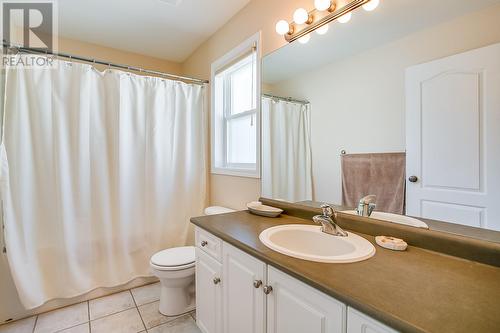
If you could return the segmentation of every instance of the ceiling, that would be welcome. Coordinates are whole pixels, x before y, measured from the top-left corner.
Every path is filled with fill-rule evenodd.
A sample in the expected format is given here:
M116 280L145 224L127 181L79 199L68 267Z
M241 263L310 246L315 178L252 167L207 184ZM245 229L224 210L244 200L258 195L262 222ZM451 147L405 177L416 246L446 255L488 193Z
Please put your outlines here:
M331 63L360 52L403 37L419 30L492 5L500 3L500 0L381 0L378 8L374 12L369 12L359 9L354 12L351 21L345 24L331 23L328 32L322 36L312 32L310 41L306 44L295 42L286 45L263 59L263 83L271 84L291 78L303 72Z
M177 62L182 62L203 42L214 33L251 0L58 0L59 36L87 42L136 53L152 56Z

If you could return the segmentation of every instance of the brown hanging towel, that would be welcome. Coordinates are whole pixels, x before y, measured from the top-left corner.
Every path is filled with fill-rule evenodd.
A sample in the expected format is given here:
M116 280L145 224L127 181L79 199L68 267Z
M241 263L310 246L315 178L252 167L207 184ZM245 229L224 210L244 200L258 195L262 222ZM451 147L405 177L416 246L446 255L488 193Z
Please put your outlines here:
M405 165L406 153L369 153L367 154L347 154L341 155L342 179L342 205L349 207L357 207L359 200L366 195L373 194L377 196L376 205L376 211L404 214L405 206Z

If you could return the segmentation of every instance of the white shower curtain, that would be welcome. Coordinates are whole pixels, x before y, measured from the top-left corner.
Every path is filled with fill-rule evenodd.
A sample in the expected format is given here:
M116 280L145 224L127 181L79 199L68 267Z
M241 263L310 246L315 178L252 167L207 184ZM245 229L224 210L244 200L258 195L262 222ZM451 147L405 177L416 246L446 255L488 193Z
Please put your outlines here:
M2 146L2 196L5 213L5 234L9 264L21 300L26 308L36 307L51 299L73 297L99 287L108 287L123 284L137 277L150 276L149 258L157 250L187 244L190 216L201 214L206 198L204 87L179 82L109 70L101 72L88 65L58 61L58 69L43 68L27 69L20 67L7 69L4 134Z
M298 103L272 99L267 97L262 97L262 196L265 197L294 202L313 199L312 166L310 138L310 109L309 104Z

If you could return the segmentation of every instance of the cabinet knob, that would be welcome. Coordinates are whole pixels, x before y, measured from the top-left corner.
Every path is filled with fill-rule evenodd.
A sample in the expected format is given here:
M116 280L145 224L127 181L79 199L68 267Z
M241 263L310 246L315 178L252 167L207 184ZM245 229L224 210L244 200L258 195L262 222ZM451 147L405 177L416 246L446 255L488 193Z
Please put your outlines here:
M220 283L221 281L222 280L218 277L216 277L213 279L213 283L216 285Z
M266 295L270 294L273 290L272 286L265 286L264 285L263 290Z
M256 288L258 288L262 285L262 281L260 280L256 280L253 282L253 286Z
M201 244L202 247L204 247L209 244L208 243L207 241L202 241Z
M413 183L417 182L418 181L418 177L413 175L411 176L410 176L408 180Z

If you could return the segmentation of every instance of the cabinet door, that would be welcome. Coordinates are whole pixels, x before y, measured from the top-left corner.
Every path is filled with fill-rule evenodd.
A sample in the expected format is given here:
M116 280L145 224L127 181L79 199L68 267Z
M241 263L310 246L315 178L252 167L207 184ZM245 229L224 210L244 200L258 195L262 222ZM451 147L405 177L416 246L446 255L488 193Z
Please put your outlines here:
M348 309L347 322L347 333L396 333L398 332L366 315L361 313L353 308L349 307Z
M265 283L266 267L264 263L224 242L222 251L223 257L223 328L225 333L265 333L265 295L262 290Z
M203 333L221 333L222 299L222 282L221 275L222 265L202 251L196 247L196 318L197 324Z
M346 306L342 303L325 294L324 294L309 286L268 265L268 286L272 287L272 291L267 295L267 333L340 333L345 332L345 328Z

